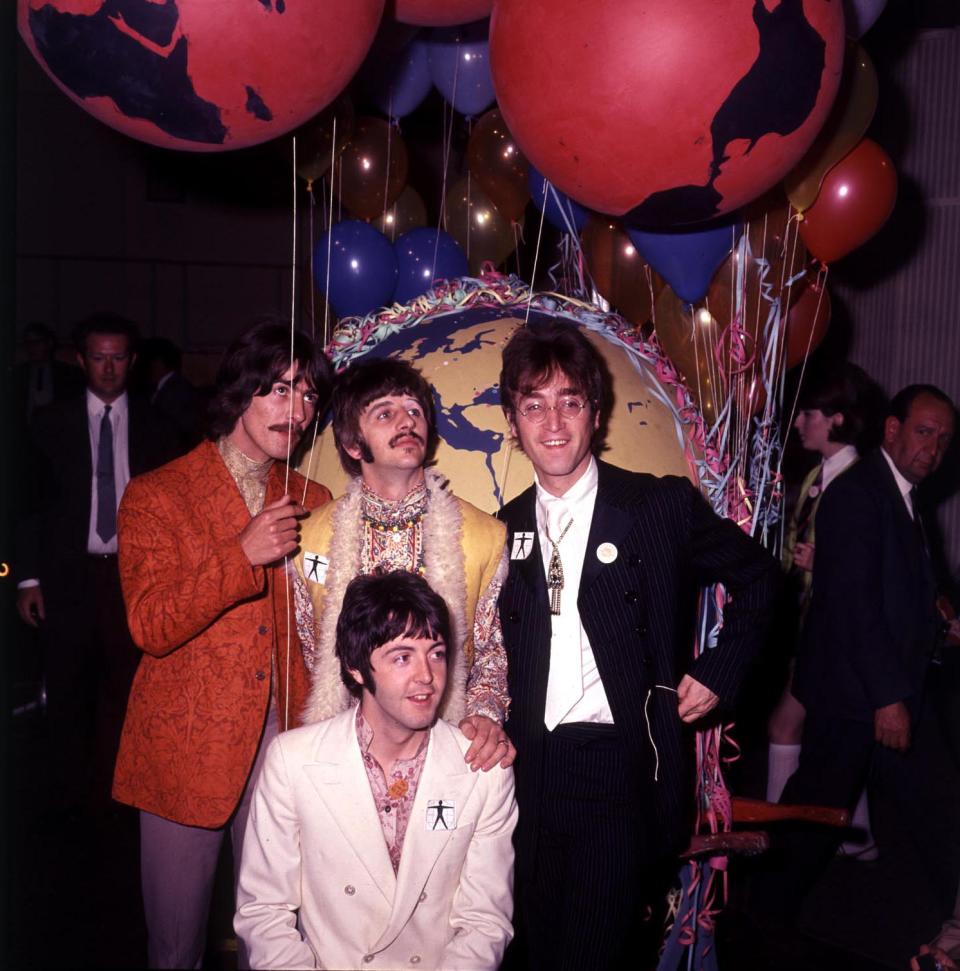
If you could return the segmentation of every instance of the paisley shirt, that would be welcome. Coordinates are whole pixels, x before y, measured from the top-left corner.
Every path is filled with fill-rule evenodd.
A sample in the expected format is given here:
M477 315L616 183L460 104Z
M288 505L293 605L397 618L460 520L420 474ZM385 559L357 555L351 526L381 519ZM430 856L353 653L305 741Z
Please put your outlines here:
M365 722L358 705L356 717L356 731L368 779L388 851L395 874L399 868L404 840L427 752L429 732L425 733L421 744L413 758L395 760L388 775L369 750L374 737L373 729Z

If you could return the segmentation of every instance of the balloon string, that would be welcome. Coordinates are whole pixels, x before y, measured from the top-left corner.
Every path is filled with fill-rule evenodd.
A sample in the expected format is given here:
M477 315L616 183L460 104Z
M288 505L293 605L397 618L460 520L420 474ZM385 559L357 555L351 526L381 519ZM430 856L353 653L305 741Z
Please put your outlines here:
M534 290L536 283L536 274L542 239L542 235L545 218L546 201L547 191L549 183L544 179L543 190L543 196L541 208L541 215L538 230L537 240L534 254L530 285L530 289L528 294L524 325L528 325L531 309Z
M309 199L309 205L307 225L308 233L308 264L309 270L308 274L309 286L309 310L311 334L311 339L315 342L317 338L316 329L316 288L315 279L311 264L315 245L315 236L316 202L312 180L308 182L307 188Z
M336 147L337 125L336 115L334 115L332 123L331 154L330 205L330 223L327 229L327 251L324 296L324 320L323 335L325 348L330 342L330 301L329 297L330 293L333 226L334 179L336 175Z
M384 184L383 203L381 209L385 214L388 207L389 178L390 174L391 156L391 152L393 136L393 124L388 121L387 140L386 161L384 175ZM392 86L388 102L388 119L392 108Z

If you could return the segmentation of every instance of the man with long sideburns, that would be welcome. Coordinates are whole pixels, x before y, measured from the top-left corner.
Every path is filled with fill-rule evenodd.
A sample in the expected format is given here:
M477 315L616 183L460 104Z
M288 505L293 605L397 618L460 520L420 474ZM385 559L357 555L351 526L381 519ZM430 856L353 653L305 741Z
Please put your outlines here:
M235 861L240 860L250 796L268 743L279 732L297 724L306 692L306 672L292 614L293 597L285 558L298 547L298 519L330 499L329 492L287 468L288 457L328 396L330 365L307 337L286 327L266 321L248 330L229 347L218 373L211 413L211 438L182 458L130 483L119 512L120 569L131 634L143 653L130 697L114 782L114 797L141 810L141 864L150 967L200 968L203 956L207 920L218 855L229 828ZM242 946L237 964L248 966Z
M517 816L512 770L495 767L489 772L471 772L463 759L470 742L459 730L437 718L447 679L451 630L447 606L419 575L402 570L357 577L347 587L337 625L335 653L354 705L333 718L282 735L272 743L255 790L239 883L235 925L257 968L419 968L440 971L496 971L511 934L513 849L511 839Z
M502 524L451 493L445 477L425 467L436 437L431 388L417 370L396 358L359 361L338 377L332 400L333 428L341 461L351 480L346 493L303 523L301 550L296 562L302 582L298 584L298 621L311 672L312 688L303 721L310 723L343 711L350 704L334 652L336 625L347 584L356 576L379 568L408 570L423 575L449 607L452 626L447 693L441 704L440 717L457 724L472 742L466 757L475 769L511 764L515 753L502 727L508 708L506 664L496 603L507 565Z
M510 570L499 600L513 706L507 728L521 756L517 764L517 942L527 945L515 968L579 971L645 966L636 931L652 889L653 868L688 844L692 828L694 757L682 728L733 697L745 665L760 642L776 571L773 559L731 521L717 517L687 479L633 473L596 460L611 399L608 374L598 352L578 328L554 321L518 329L504 350L499 390L509 429L534 467L536 483L500 511L509 533ZM721 582L727 594L718 640L687 666L696 589Z

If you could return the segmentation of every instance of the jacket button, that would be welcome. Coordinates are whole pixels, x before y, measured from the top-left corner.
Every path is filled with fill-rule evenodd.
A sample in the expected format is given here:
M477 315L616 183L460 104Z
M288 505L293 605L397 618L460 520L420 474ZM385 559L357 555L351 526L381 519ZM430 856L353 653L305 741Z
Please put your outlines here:
M363 956L363 962L369 964L374 960L374 954L367 954Z
M516 611L512 611L508 616L509 622L515 623L519 622L521 618L520 613Z
M421 956L416 954L410 958L410 963L415 965L421 963Z
M648 632L648 628L644 625L640 624L635 628L635 632L638 636L642 637L646 636Z
M264 672L262 671L257 671L256 674L256 679L259 681L264 681L266 676Z
M351 885L344 886L344 893L348 895L355 895L356 891L355 887Z
M266 635L268 632L268 627L264 625L261 625L258 629L258 633L261 635Z
M639 594L635 591L627 591L624 595L624 599L626 603L631 604L636 604L639 600Z
M426 892L422 892L419 897L419 901L422 902L426 900L427 898L427 894Z
M647 667L651 667L653 663L652 656L648 653L645 652L642 656L642 661L643 665Z

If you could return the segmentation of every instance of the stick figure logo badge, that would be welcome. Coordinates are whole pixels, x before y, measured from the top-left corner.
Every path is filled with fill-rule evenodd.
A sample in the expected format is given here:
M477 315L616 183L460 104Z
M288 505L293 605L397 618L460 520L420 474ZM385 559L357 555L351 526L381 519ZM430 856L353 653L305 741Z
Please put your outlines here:
M428 800L426 815L426 829L430 831L439 830L452 830L456 828L456 808L454 802L440 800Z
M325 584L325 580L329 564L329 558L311 551L305 551L303 560L304 570L305 580L322 585Z
M596 556L601 563L610 564L614 562L618 556L618 548L612 543L608 542L604 542L597 547Z
M525 560L530 554L533 548L535 533L531 532L522 531L513 533L511 552L511 560Z

